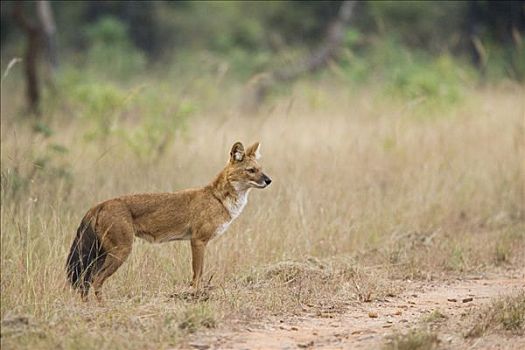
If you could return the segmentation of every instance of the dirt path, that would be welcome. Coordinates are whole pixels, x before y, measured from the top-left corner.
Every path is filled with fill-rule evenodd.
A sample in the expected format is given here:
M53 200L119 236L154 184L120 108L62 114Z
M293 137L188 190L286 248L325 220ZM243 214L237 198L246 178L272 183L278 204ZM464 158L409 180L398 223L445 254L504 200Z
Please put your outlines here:
M205 333L196 334L185 344L188 348L207 349L293 349L304 348L327 349L361 349L380 348L385 341L385 337L397 331L405 331L414 327L436 310L446 316L446 332L439 332L439 341L447 348L463 348L467 346L473 349L487 348L500 349L525 349L525 337L507 341L491 337L466 341L462 336L466 326L462 317L496 297L516 293L525 288L525 272L521 271L509 278L467 279L438 283L407 282L404 293L386 300L369 303L352 304L344 313L321 313L317 310L305 311L304 315L284 318L272 318L257 322L236 324L226 329L218 329Z

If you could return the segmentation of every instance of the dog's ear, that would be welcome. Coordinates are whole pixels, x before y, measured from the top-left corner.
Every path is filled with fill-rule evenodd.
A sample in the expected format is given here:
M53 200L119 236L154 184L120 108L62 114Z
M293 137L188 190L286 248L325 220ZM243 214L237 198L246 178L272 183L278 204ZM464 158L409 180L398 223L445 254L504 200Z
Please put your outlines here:
M260 150L260 144L259 142L255 142L254 144L247 148L246 153L247 156L257 160L258 159L261 157Z
M232 147L230 153L230 162L232 163L239 162L243 160L245 156L245 153L244 148L241 142L236 142Z

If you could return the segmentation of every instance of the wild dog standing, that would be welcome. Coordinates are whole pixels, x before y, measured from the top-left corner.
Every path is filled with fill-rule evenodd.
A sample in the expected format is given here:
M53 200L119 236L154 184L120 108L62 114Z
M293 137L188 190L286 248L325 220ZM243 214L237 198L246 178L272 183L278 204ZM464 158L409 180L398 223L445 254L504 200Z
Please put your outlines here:
M128 195L108 200L93 207L85 215L78 229L67 259L67 276L73 287L79 290L83 300L87 299L90 286L92 285L97 299L101 300L101 288L106 279L112 275L123 263L131 252L134 237L137 236L151 242L161 243L177 240L187 240L191 241L193 276L191 284L198 290L202 274L204 254L206 245L211 239L224 233L232 221L239 216L247 202L249 193L252 188L265 188L271 183L271 179L263 173L257 161L259 157L259 143L255 143L245 151L242 143L238 142L232 146L229 161L225 167L210 184L202 188L185 190L173 193L159 193Z

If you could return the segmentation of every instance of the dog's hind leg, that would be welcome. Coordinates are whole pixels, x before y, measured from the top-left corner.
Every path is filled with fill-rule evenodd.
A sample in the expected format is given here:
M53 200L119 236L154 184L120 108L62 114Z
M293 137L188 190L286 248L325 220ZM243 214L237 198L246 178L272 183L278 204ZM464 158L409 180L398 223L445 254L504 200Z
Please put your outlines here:
M101 239L106 254L104 262L93 278L92 284L96 298L100 301L102 301L102 297L101 288L107 278L114 274L117 270L125 261L131 252L135 233L135 231L130 217L117 220L111 217L111 220L103 220L100 227L106 229ZM108 226L103 224L109 222Z
M114 249L107 253L106 260L105 258L104 264L99 272L95 276L92 284L96 298L101 303L103 299L101 290L103 284L107 278L114 274L121 265L122 265L129 255L131 251L131 245L124 248Z

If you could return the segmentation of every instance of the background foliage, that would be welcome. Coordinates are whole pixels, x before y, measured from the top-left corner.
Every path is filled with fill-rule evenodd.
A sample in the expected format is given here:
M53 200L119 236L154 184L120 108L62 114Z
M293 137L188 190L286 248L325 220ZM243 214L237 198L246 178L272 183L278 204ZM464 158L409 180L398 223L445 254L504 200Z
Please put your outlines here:
M126 1L85 1L81 2L53 1L52 6L57 23L60 54L64 61L69 61L72 57L83 63L90 62L104 66L118 77L128 76L162 60L176 66L187 55L196 55L206 52L214 56L226 57L236 71L252 74L278 62L295 50L307 51L318 45L325 35L328 25L338 13L341 1L281 1L277 2L163 1L140 2ZM489 76L494 78L509 77L515 79L524 79L524 62L522 38L525 28L524 1L478 1L451 2L431 1L399 2L393 1L359 2L348 30L357 40L348 40L348 48L358 56L367 58L371 51L377 50L377 41L395 42L395 49L426 54L431 55L451 54L455 57L490 70ZM4 1L1 6L1 35L2 55L4 59L20 50L23 42L21 33L14 24L11 14L14 2ZM471 41L476 37L482 42L485 57L481 57ZM30 3L26 3L27 11L32 10Z
M37 63L41 84L40 115L26 112L24 68L27 34L13 21L12 11L19 2L1 1L1 243L1 347L15 349L172 349L198 328L224 327L230 320L262 320L273 315L304 315L304 305L314 305L321 314L328 310L368 309L408 287L407 280L425 283L429 290L491 271L503 279L509 274L522 277L525 264L525 148L524 101L525 54L524 1L414 2L360 1L343 33L340 51L320 69L306 72L293 80L274 82L258 110L248 111L243 108L255 83L266 80L276 68L295 67L322 48L341 6L341 1L176 1L51 1L57 29L59 67L51 69L43 49ZM173 191L207 184L224 164L232 143L262 141L262 166L274 180L268 190L253 192L243 215L230 227L228 234L210 243L206 258L205 279L218 286L205 301L183 299L191 275L190 248L186 241L155 246L137 238L130 258L104 287L109 306L81 304L65 285L65 258L82 215L95 203L128 193ZM36 21L35 2L23 2L24 14ZM489 311L490 319L479 333L498 327ZM479 318L457 321L467 328L480 323ZM518 344L513 340L498 336L495 345Z

